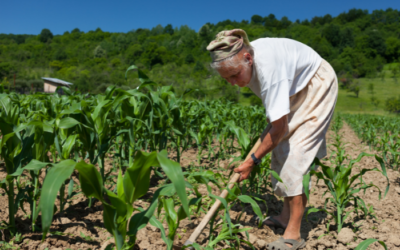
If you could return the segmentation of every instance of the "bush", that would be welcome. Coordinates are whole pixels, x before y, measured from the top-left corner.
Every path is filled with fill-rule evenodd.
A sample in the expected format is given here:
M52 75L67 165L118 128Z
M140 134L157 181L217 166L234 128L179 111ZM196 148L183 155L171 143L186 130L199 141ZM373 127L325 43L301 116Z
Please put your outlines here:
M21 88L24 89L31 86L29 84L28 81L20 79L16 79L15 83L15 87L17 88Z
M389 98L386 101L385 106L385 110L391 112L391 113L395 113L400 114L400 96L396 99L395 97Z

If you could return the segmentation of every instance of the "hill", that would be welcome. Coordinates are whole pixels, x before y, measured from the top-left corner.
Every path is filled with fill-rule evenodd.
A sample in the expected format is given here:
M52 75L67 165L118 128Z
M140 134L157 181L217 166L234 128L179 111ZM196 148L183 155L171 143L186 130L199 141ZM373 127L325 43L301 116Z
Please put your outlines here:
M238 101L237 89L227 84L209 67L210 59L206 46L220 30L239 28L246 30L251 40L263 37L284 37L297 40L310 46L331 63L340 79L344 80L346 89L355 88L347 83L354 82L361 84L360 98L349 99L351 95L344 90L340 92L338 108L349 105L349 110L361 109L375 112L366 104L359 104L366 102L365 87L362 86L372 79L381 78L382 71L389 75L396 75L400 70L397 60L400 56L400 11L392 9L369 11L358 9L352 9L335 17L327 15L306 20L291 22L286 16L279 20L272 14L265 16L253 15L251 19L239 22L227 20L215 24L207 23L198 32L186 26L176 27L159 25L151 29L139 29L124 33L105 32L100 29L84 33L77 28L62 35L54 35L47 29L36 35L0 34L0 79L7 78L9 82L16 72L16 88L28 90L31 85L41 86L40 76L55 77L74 83L77 90L95 93L102 92L111 84L126 88L135 87L138 83L134 76L130 77L125 82L124 75L126 68L133 64L137 65L155 81L163 85L172 85L180 93L189 88L200 89L190 95L194 98L218 98L222 97ZM379 94L381 90L376 86L378 97L384 99L384 95ZM389 95L395 96L395 92L388 88ZM383 107L384 100L379 104Z

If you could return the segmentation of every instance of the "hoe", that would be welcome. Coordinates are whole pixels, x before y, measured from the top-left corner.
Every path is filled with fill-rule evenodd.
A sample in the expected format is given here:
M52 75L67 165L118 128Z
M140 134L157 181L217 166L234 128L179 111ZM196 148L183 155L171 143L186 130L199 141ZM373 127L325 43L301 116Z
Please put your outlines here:
M203 219L189 238L184 244L183 246L176 245L172 245L174 250L178 250L187 248L192 250L195 248L191 247L185 247L192 244L197 241L197 239L204 229L210 220L218 210L219 206L221 205L221 201L217 199ZM240 174L237 173L236 172L230 180L228 185L229 189L232 189L234 185L240 178ZM259 147L261 143L261 142L260 138L258 140L246 157L245 161L250 158L252 153L256 152L256 151ZM225 190L220 194L221 198L225 199L229 191Z

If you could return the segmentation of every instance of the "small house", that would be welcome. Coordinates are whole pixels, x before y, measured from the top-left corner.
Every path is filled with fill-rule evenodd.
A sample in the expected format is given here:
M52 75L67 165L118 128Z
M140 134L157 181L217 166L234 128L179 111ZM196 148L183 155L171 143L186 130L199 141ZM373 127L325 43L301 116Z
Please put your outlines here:
M55 93L57 87L63 86L67 87L71 87L72 83L61 80L56 78L52 78L42 77L42 78L44 81L44 92L47 93ZM63 91L61 90L60 89L59 94L63 94Z

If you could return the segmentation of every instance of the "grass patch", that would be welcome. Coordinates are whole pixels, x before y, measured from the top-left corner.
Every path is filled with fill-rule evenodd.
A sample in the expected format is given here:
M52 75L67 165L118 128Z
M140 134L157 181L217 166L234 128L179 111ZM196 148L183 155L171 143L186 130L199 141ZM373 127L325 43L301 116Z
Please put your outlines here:
M395 97L397 98L400 94L400 78L396 81L392 78L392 73L389 71L385 71L385 77L383 80L380 78L360 78L360 91L358 99L355 94L347 91L346 89L339 88L338 98L335 111L339 112L348 113L366 113L371 114L391 116L396 116L384 110L386 100L391 97ZM371 102L371 96L368 90L368 86L370 83L374 83L375 97L379 100L379 104L376 108ZM242 94L239 99L239 103L246 106L250 105L250 99ZM243 93L247 91L241 91Z
M384 110L386 100L391 97L398 97L400 94L400 78L397 82L392 78L386 78L382 80L381 78L360 78L360 91L358 99L354 93L347 92L347 90L339 89L338 99L336 107L336 111L347 113L365 113L383 115L391 115L390 113ZM376 108L371 102L371 95L368 91L368 86L370 83L374 83L375 96L380 102ZM386 76L388 76L390 72L386 72Z

